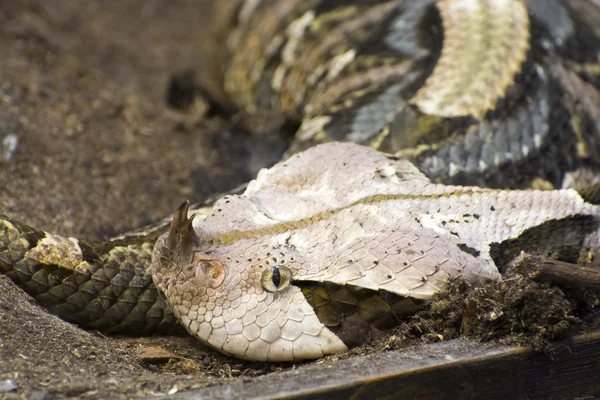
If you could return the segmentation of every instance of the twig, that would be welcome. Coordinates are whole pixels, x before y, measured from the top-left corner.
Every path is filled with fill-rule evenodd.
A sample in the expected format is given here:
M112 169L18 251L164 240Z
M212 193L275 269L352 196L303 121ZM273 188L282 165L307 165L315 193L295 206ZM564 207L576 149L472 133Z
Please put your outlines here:
M534 257L528 254L522 254L517 262L511 264L515 272L528 277L539 282L550 282L559 285L566 285L585 289L596 292L600 292L600 268L596 267L588 267L552 259L545 257Z

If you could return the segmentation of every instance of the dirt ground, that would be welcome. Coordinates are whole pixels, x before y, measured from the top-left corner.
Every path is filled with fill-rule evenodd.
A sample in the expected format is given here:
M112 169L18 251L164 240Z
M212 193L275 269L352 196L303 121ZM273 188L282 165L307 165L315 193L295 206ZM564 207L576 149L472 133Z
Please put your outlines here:
M223 33L227 28L226 7L213 11L211 1L134 0L130 1L20 0L0 3L0 178L0 212L42 229L66 235L100 238L141 226L171 214L184 199L199 200L234 187L250 178L268 157L258 157L254 139L216 117L204 114L211 111L201 97L190 103L184 91L197 84L210 91L218 99L223 99L219 77ZM179 388L201 386L221 382L243 373L247 367L234 361L221 369L212 367L216 355L190 338L117 339L86 332L46 314L5 278L0 276L0 397L46 398L67 397L147 396ZM140 347L164 347L195 362L187 364L180 359L162 375L154 364L138 357ZM173 77L180 76L185 108L167 96ZM14 152L7 142L15 136L18 141ZM205 371L183 377L182 372L194 372L201 365ZM279 157L281 149L276 146L273 157Z
M100 238L141 226L171 213L183 199L199 200L248 180L260 166L270 163L282 152L282 141L277 137L266 145L213 113L214 107L199 98L190 100L188 90L198 85L208 89L217 100L224 101L219 74L228 13L212 10L211 1L161 0L54 0L18 0L0 2L0 169L0 212L42 229L66 235ZM219 355L189 337L117 338L82 330L50 315L4 277L0 276L0 398L127 398L159 395L242 379L294 367L241 362ZM399 347L398 339L412 339L417 332L427 334L424 340L439 341L443 332L449 339L464 326L465 298L455 292L453 300L444 299L400 332L374 345L342 356ZM492 289L519 305L544 291L549 301L527 312L560 325L559 330L528 333L537 339L511 342L543 345L550 339L581 325L580 316L573 313L574 301L564 301L564 293L541 286L517 283L519 291L511 298L505 288ZM450 316L444 326L428 323L433 314ZM168 90L175 76L182 91ZM590 298L587 304L593 309L598 299ZM489 292L483 294L484 299L494 298Z

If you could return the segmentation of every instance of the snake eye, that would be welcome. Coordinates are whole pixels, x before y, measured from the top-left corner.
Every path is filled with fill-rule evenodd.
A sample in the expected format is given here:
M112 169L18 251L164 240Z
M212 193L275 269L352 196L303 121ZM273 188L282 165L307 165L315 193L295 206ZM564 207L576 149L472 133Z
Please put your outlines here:
M264 289L269 292L275 292L280 291L288 287L290 283L292 275L290 269L284 266L273 266L263 271L261 278L261 283Z

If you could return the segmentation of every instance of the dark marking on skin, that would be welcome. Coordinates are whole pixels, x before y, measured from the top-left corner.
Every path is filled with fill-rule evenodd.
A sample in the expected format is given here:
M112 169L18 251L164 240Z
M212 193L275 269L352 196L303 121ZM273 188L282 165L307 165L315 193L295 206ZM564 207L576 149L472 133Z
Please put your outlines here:
M373 335L381 335L381 331L390 329L396 326L406 318L412 315L426 303L422 300L404 297L382 290L375 291L356 287L351 288L326 282L292 281L294 285L300 287L308 302L315 311L320 321L331 330L349 347L360 345L374 338Z
M450 231L451 234L457 237L460 237L458 233L453 231Z
M475 213L474 215L473 213L473 217L476 219L479 219L480 217L480 215Z
M86 243L79 243L82 253L82 259L89 262L93 262L98 260L99 258L97 249L95 249L90 246ZM33 248L38 245L37 244L37 240L33 242L36 244L30 247Z
M491 206L490 209L490 211L495 211L495 207L493 206Z
M598 230L600 226L600 222L590 215L576 215L565 218L550 220L538 225L528 228L517 237L499 242L490 243L490 255L502 274L505 270L506 265L520 255L522 251L537 256L549 256L560 261L576 264L582 261L581 256L587 257L584 242L587 235Z
M460 250L471 255L475 257L479 257L480 255L480 251L463 243L461 243L457 244L457 246Z
M382 170L378 170L377 173L377 175L380 177L378 178L385 179L389 177L385 174L384 174Z

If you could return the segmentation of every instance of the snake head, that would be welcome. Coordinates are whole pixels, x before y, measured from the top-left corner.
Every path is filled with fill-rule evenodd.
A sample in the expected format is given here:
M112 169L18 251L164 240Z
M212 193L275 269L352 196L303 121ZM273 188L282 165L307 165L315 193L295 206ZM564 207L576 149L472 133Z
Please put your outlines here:
M238 237L237 222L244 224L252 220L252 202L244 197L229 196L219 200L205 220L188 218L188 204L184 203L174 215L169 232L161 236L155 245L152 261L152 274L155 285L163 294L178 320L190 334L223 353L245 359L271 361L286 361L315 358L345 350L345 344L321 323L299 287L293 284L294 275L309 263L303 256L285 244L285 233L258 240L252 237ZM239 211L243 214L237 219Z

